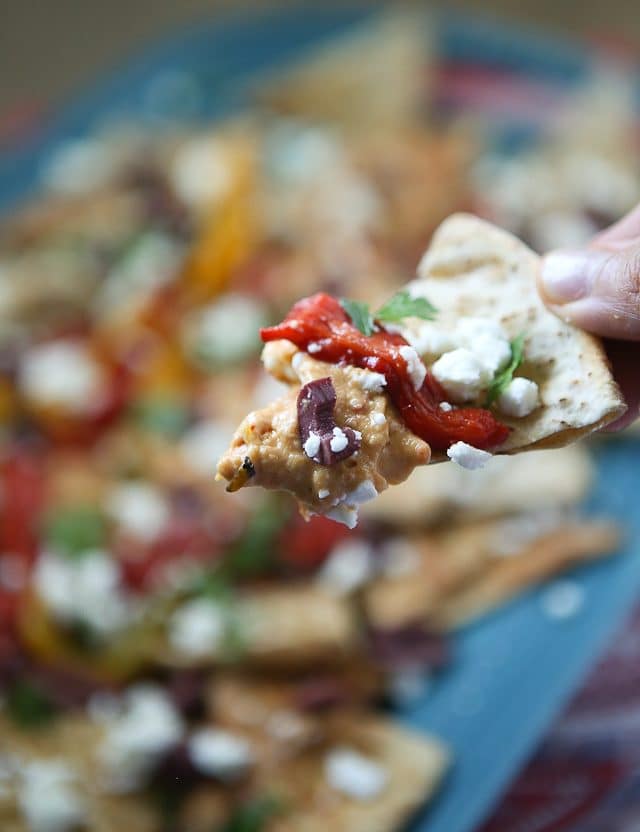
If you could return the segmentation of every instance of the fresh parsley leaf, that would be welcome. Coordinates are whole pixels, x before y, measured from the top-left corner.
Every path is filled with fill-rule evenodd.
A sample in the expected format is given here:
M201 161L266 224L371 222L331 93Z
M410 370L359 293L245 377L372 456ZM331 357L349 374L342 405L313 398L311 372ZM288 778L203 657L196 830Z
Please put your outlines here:
M372 315L367 303L342 298L340 303L351 319L354 326L365 335L370 336L375 331L375 320L386 322L396 322L408 317L416 317L426 320L433 320L437 312L436 308L425 298L421 297L413 298L407 290L400 290Z
M56 550L71 557L77 557L89 550L101 547L105 540L107 532L105 519L101 511L96 506L86 505L61 509L52 514L45 523L44 536L51 547Z
M246 529L239 539L230 549L224 559L223 570L233 578L258 575L265 572L272 562L275 554L276 539L286 520L282 504L276 500L267 498L261 504L248 521Z
M20 727L24 729L45 727L56 715L56 710L53 704L38 686L29 681L23 679L17 681L9 687L6 696L6 711L11 720Z
M400 290L375 313L375 319L385 322L394 322L399 321L407 317L415 317L427 320L433 320L437 312L436 308L424 297L412 297L407 290Z
M354 326L367 337L372 334L374 330L374 321L367 303L341 298L340 304L351 319Z
M237 808L228 822L223 828L223 832L261 832L272 817L282 811L281 803L276 798L269 796L261 796L248 801Z
M522 333L511 341L511 359L508 365L494 377L493 381L489 389L485 405L487 407L491 405L501 394L506 388L512 380L515 372L522 363L524 356L524 346L525 334Z

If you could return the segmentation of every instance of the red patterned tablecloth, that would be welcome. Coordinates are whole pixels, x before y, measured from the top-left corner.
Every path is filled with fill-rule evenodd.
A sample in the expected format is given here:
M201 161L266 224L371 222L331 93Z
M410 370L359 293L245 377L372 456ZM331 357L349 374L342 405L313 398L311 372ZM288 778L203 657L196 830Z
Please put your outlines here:
M640 832L640 605L564 713L553 725L534 757L512 784L496 811L480 832Z

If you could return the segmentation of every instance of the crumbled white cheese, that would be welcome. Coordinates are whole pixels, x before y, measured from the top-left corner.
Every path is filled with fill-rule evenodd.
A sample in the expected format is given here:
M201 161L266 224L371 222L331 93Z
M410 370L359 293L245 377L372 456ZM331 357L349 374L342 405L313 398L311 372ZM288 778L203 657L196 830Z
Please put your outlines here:
M379 411L374 411L371 415L371 420L374 425L380 426L385 424L387 420L385 414Z
M71 832L82 825L86 817L86 806L78 790L77 777L71 768L60 760L50 759L29 762L23 765L20 771L20 783L17 796L18 802L30 832Z
M458 441L449 447L447 451L447 456L454 462L464 468L470 470L474 470L482 467L493 457L489 452L476 448L462 441Z
M108 789L115 792L128 792L136 789L143 784L157 761L181 740L184 728L181 716L164 690L157 686L149 684L142 684L129 688L124 699L122 711L115 719L105 721L105 735L98 749L98 757L102 765Z
M186 602L176 609L169 620L168 631L169 642L178 653L192 657L211 657L215 654L225 634L226 624L226 616L220 605L209 599L201 598Z
M584 589L578 582L567 579L556 581L544 590L541 601L545 614L551 618L560 620L571 618L579 612L584 603Z
M327 781L331 787L351 798L359 800L369 800L378 796L388 783L388 774L382 766L354 749L347 747L337 747L326 754L324 761L324 773Z
M505 339L497 339L490 336L483 336L478 338L472 348L474 353L481 362L492 375L499 371L509 363L512 354L510 342Z
M386 379L383 374L368 370L361 370L356 377L356 381L358 384L364 391L374 393L381 393L386 385Z
M472 317L462 317L457 320L453 336L457 345L473 349L478 338L485 337L489 337L497 339L508 340L506 333L499 322L492 318Z
M335 453L339 453L347 448L348 444L348 437L340 427L337 426L333 428L333 435L330 441L330 448Z
M182 143L178 149L168 171L171 183L178 196L186 202L197 207L215 203L227 194L232 184L232 174L227 154L220 142L208 137L191 139Z
M305 353L302 351L298 351L292 356L291 361L291 366L294 372L298 373L301 365L305 359Z
M308 457L312 459L318 454L321 443L320 437L316 432L310 431L309 435L303 445L303 450Z
M387 577L394 578L404 576L417 571L420 565L420 556L418 551L415 546L406 539L398 537L399 538L391 538L382 545L379 555L379 571Z
M81 621L87 624L98 634L106 635L122 628L131 621L133 610L132 604L123 592L120 581L120 573L117 562L105 552L94 550L83 553L81 557L73 559L61 556L53 552L43 552L38 560L33 577L36 592L53 615L65 622Z
M122 483L112 489L107 496L106 503L106 509L112 518L123 531L142 541L151 542L157 539L167 527L170 519L170 510L168 502L160 489L148 483L131 481Z
M367 479L358 484L352 491L348 492L345 497L344 502L349 505L359 505L374 499L378 493L373 482Z
M66 142L57 149L44 169L43 176L45 185L54 190L64 194L78 194L87 193L105 184L115 174L117 160L113 151L103 139L79 139Z
M204 421L195 425L186 432L180 440L179 445L180 452L189 466L199 474L211 476L214 471L218 461L228 447L230 438L233 434L233 428L230 424L212 421Z
M511 348L509 340L501 325L495 320L487 318L462 317L457 322L453 337L458 345L471 351L492 375L507 364L511 357Z
M318 343L314 342L312 342L307 345L307 351L309 354L313 354L317 353L322 350L322 345Z
M426 374L426 368L415 349L410 346L404 345L399 348L400 354L407 364L407 370L413 386L416 391L422 387Z
M332 172L344 164L344 149L338 138L325 128L304 126L292 120L279 119L276 127L269 131L265 144L265 165L269 175L289 185L297 186Z
M451 333L444 330L430 323L425 322L421 322L419 327L408 330L403 329L402 333L404 336L415 349L420 356L425 356L430 359L434 359L446 352L454 349L457 345Z
M356 527L358 519L358 511L357 507L347 505L343 503L336 506L326 513L326 516L331 519L346 526L347 528L352 529Z
M243 737L226 731L212 728L207 728L194 732L188 742L188 755L192 763L197 770L209 776L213 776L224 781L232 781L243 775L252 764L254 760L254 755L249 741Z
M363 540L349 540L336 544L318 572L317 579L320 584L336 595L348 594L366 583L372 576L373 563L371 546Z
M266 318L264 308L258 301L246 295L228 293L200 312L188 335L191 351L196 359L208 363L230 363L244 359L259 348L259 328L265 324Z
M448 402L444 401L439 403L439 408L444 412L449 412L453 410L453 409L452 405Z
M318 498L320 499L324 499L329 496L330 492L329 489L320 489L318 492Z
M508 385L498 398L498 407L505 415L513 417L521 418L525 417L535 410L539 403L539 389L537 384L531 380L523 377L515 377Z
M445 353L432 365L432 374L442 386L450 398L457 402L466 402L477 398L480 392L488 386L491 380L491 374L475 354L469 350L461 348Z
M102 370L84 344L68 340L58 340L29 348L21 357L18 372L18 382L21 393L29 400L45 405L57 405L79 413L85 413L93 409L100 394L103 381Z
M158 231L147 231L136 241L126 255L116 261L101 283L93 305L94 310L101 311L106 307L113 308L132 303L132 298L145 296L171 281L175 277L184 257L183 249L168 235Z

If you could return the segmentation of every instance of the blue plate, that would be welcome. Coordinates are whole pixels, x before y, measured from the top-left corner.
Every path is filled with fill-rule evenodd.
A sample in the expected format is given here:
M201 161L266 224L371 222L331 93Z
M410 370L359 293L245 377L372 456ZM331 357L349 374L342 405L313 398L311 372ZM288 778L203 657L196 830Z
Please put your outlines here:
M633 604L640 591L640 514L635 506L640 466L640 445L623 441L597 449L598 486L588 506L589 511L619 519L627 530L627 542L621 556L575 573L587 601L573 618L555 622L542 611L541 591L534 591L455 638L452 668L436 680L423 700L397 712L404 723L442 736L454 749L455 763L444 790L413 826L415 832L470 832L482 821L539 740L555 714L559 711ZM110 121L133 116L154 125L175 118L198 121L222 115L242 103L244 87L261 70L274 67L315 42L347 30L372 12L365 6L343 6L326 10L304 6L266 14L234 15L184 32L148 49L94 85L55 116L46 129L14 151L0 156L0 204L6 209L38 187L41 166L58 144ZM445 16L438 19L438 42L441 53L450 61L478 63L557 85L577 82L589 72L591 57L587 49L531 33L523 34L492 22Z

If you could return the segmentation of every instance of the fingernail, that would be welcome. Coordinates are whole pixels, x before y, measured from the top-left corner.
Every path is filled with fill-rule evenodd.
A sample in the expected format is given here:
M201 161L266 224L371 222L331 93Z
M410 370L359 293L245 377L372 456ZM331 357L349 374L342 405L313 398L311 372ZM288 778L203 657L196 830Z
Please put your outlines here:
M548 255L543 258L541 278L543 292L551 303L562 304L574 301L588 294L591 283L591 275L593 271L593 258L598 256L591 252L575 251L559 251Z

